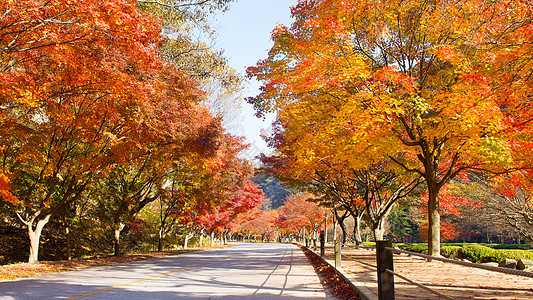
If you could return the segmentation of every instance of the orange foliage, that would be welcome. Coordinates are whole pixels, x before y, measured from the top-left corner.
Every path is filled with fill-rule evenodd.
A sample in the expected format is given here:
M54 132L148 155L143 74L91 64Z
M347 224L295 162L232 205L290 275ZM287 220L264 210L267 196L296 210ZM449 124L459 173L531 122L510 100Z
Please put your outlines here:
M274 44L267 58L248 69L248 75L263 82L260 95L248 99L261 114L275 111L279 117L279 130L284 137L275 145L281 153L290 153L288 162L297 164L290 174L301 177L313 172L326 160L359 170L385 158L394 160L397 168L417 174L425 179L428 190L428 216L433 228L438 229L439 193L449 181L470 169L499 172L530 165L533 146L533 112L531 71L533 67L533 28L530 21L533 7L524 1L489 1L479 0L457 1L372 1L317 0L299 2L293 9L294 24L290 27L278 26L271 36ZM432 240L430 248L438 245L438 240Z
M441 240L445 242L449 241L453 241L454 239L458 237L458 233L455 227L452 225L441 221L441 225L440 236ZM428 240L428 229L429 223L426 219L421 225L419 229L420 240L423 242L427 242Z
M292 233L299 233L303 228L307 228L309 233L313 230L317 230L320 224L324 222L325 210L317 205L317 204L309 201L315 197L308 193L302 193L290 196L286 199L285 204L278 209L279 215L277 223L280 228Z
M8 177L2 172L0 172L0 197L2 200L16 204L18 203L18 199L14 196L11 193L10 181Z

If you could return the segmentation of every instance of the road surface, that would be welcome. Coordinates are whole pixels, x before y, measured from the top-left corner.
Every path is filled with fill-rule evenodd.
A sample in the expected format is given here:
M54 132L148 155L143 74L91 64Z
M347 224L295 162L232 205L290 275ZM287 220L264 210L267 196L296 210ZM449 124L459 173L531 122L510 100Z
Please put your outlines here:
M98 267L77 271L71 271L12 281L0 282L0 300L29 299L183 299L326 299L326 294L316 274L303 253L298 247L291 244L264 244L242 243L233 247L178 255L129 263Z

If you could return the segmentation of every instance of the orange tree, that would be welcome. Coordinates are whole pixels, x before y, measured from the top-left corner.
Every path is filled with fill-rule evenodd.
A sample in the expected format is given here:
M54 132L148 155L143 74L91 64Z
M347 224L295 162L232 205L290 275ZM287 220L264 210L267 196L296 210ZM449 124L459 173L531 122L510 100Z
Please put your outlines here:
M259 211L255 213L257 214L244 222L240 224L238 230L243 236L248 238L249 240L251 236L261 236L261 240L264 241L266 238L268 241L277 239L279 235L276 225L276 221L278 217L278 211L274 210L270 210L266 211Z
M240 223L247 221L247 219L253 217L252 213L264 202L264 196L263 191L259 189L251 181L247 180L244 184L244 186L234 186L232 196L219 205L212 208L208 213L204 213L199 219L200 221L207 230L211 232L213 243L213 238L216 233L220 234L222 240L226 242L228 233L236 230Z
M162 247L164 227L171 212L178 209L177 204L188 205L197 199L189 198L187 202L182 202L182 194L178 187L188 185L187 178L197 168L196 164L203 165L206 160L214 156L222 138L222 129L218 121L210 115L207 110L195 104L193 99L183 98L189 94L182 87L177 89L182 92L181 96L170 93L171 87L161 87L158 94L150 99L150 108L146 113L146 118L131 135L123 136L123 140L133 145L121 145L117 148L123 153L113 161L116 165L100 183L97 194L99 198L96 208L97 214L105 224L111 226L115 233L115 255L119 254L120 235L123 230L129 231L128 223L135 222L138 214L146 205L162 196L167 198L167 202L171 204L166 212L166 217L161 220L159 235L160 248ZM169 190L162 187L170 182L174 189ZM180 86L183 82L172 82L172 87ZM167 197L168 191L172 194L172 198Z
M299 160L296 156L291 146L297 142L295 139L289 140L284 135L284 126L280 120L277 120L272 128L273 131L271 136L265 137L270 147L277 148L276 152L268 156L262 154L260 158L263 165L261 168L263 172L274 175L288 185L307 190L312 193L320 196L317 200L321 206L331 208L335 211L340 210L347 212L355 219L354 233L355 239L357 244L362 243L361 235L360 231L361 223L365 209L364 201L360 195L358 184L347 173L351 173L347 165L332 158L327 159L323 159L317 162ZM346 228L343 221L347 217L346 213L343 217L337 219L341 225L343 232L343 242L346 237ZM334 217L338 217L337 212Z
M143 142L139 133L150 126L157 129L153 122L148 122L158 105L169 102L150 101L165 96L172 96L174 103L185 103L198 96L194 85L171 67L164 66L157 56L155 47L159 41L160 29L149 16L137 12L134 1L28 1L7 1L0 5L2 17L0 29L1 69L0 142L3 174L10 176L11 193L18 197L19 218L27 226L30 239L30 262L37 261L40 233L49 220L67 206L84 197L84 193L95 179L102 177L116 165L128 160L134 149L142 149ZM167 120L163 114L159 120L161 128Z
M479 202L477 216L482 212L482 219L490 220L493 223L492 228L501 223L508 232L516 232L521 236L530 241L533 241L533 183L531 170L523 170L511 174L507 174L492 180L488 178L478 177L470 183L454 186L458 190L452 190L471 201Z
M365 204L366 215L368 219L376 241L383 240L385 230L384 225L385 221L396 204L401 200L411 196L420 183L420 178L411 178L405 179L393 171L387 171L387 165L391 163L390 160L374 164L363 170L353 170L353 179L359 187L359 192Z
M325 210L312 201L316 197L309 193L301 193L292 195L287 198L284 205L278 208L279 217L277 222L279 227L291 233L305 238L305 232L307 231L308 235L316 235L321 225L325 220Z
M482 170L496 172L527 166L529 157L523 155L531 146L531 99L532 49L531 5L524 1L500 1L490 2L479 0L447 1L366 1L308 0L299 2L292 11L295 21L291 28L279 26L272 33L274 44L267 58L248 70L248 75L264 82L259 96L248 99L260 114L275 111L284 127L283 134L296 158L312 168L325 158L335 157L357 170L386 158L394 161L396 170L402 169L424 179L428 190L429 254L440 255L440 221L439 192L451 179L468 170Z
M271 145L277 145L278 151L268 157L262 155L263 170L273 174L289 183L308 184L307 188L317 194L325 195L318 200L322 205L349 212L355 220L354 234L357 245L361 243L360 224L365 212L376 240L382 240L384 232L384 222L394 206L399 200L409 197L421 182L420 176L414 177L404 170L391 168L392 162L389 158L353 169L353 164L343 161L343 157L332 152L326 157L321 157L318 161L298 159L287 145L297 142L297 138L287 142L280 129L279 123L274 128L274 134L267 139ZM341 226L345 239L346 231L342 218L337 218Z
M219 147L214 156L205 161L203 169L195 173L196 183L190 194L195 200L188 218L184 221L197 227L202 231L208 231L212 237L219 232L225 238L230 231L235 229L242 216L254 209L263 202L264 198L263 192L249 181L253 173L253 168L248 162L239 157L239 153L247 147L242 139L229 134L224 134Z

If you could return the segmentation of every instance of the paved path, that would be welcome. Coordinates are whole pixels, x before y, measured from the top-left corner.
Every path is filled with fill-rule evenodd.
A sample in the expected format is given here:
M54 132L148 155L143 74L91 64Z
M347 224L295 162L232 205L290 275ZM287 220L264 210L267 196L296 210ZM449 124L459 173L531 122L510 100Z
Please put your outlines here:
M98 267L77 271L71 271L20 280L0 282L0 300L22 299L201 299L276 299L280 298L293 299L326 299L326 294L316 274L303 253L298 247L290 244L259 244L245 243L229 248L191 253L111 266Z
M436 261L428 262L424 259L412 256L394 254L394 271L414 281L446 295L453 299L487 299L510 300L533 300L533 278L505 274ZM360 262L376 266L376 252L365 249L357 249L353 247L344 247L342 253L358 261L356 262L343 255L342 267L349 276L354 285L364 288L369 299L377 299L377 270ZM421 299L428 300L440 300L441 298L395 276L395 300L404 300ZM334 260L333 248L329 247L326 251L326 259Z

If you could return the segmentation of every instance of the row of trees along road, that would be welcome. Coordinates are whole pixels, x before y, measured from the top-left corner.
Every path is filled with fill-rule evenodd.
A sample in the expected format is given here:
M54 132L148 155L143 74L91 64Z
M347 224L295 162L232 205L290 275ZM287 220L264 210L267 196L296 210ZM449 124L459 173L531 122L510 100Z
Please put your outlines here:
M145 208L156 208L153 203L159 203L159 249L169 228L178 223L188 225L191 230L227 232L240 215L260 204L264 195L247 180L253 174L251 166L237 156L245 147L241 138L225 133L221 118L231 119L230 111L237 110L230 101L240 90L243 80L228 67L222 55L193 38L198 30L212 34L207 22L209 14L228 8L231 0L196 1L68 0L21 0L1 2L0 7L0 136L0 194L5 222L12 224L19 221L25 224L30 240L29 262L37 262L41 231L52 220L60 220L67 236L67 251L70 259L70 233L82 223L99 221L100 226L114 232L115 254L120 254L121 235L140 226L138 215Z
M290 28L282 25L275 28L272 35L274 43L267 58L248 69L248 75L264 83L260 95L248 99L260 115L275 111L278 117L270 143L278 151L263 160L270 171L288 179L319 186L327 200L342 204L363 200L373 216L386 215L390 199L406 197L417 191L426 196L429 225L429 254L440 254L440 201L443 189L454 179L473 171L500 174L531 167L532 125L533 24L531 2L518 0L498 1L471 0L433 1L377 1L305 0L292 7L294 22Z
M240 224L237 229L243 238L265 241L276 241L280 238L298 239L302 241L306 238L318 240L319 230L327 223L327 210L317 205L314 201L316 197L309 193L303 192L293 194L287 197L285 203L281 206L274 210L260 210L256 212L246 221Z

